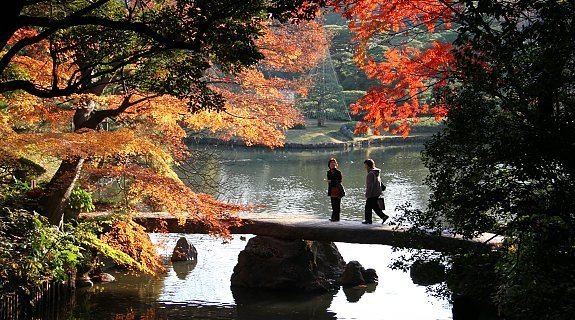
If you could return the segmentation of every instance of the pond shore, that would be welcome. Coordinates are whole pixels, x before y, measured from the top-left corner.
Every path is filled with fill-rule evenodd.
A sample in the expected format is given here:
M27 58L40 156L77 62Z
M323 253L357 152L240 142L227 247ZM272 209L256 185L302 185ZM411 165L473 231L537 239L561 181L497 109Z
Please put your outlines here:
M423 143L431 138L434 134L440 130L442 126L436 122L429 119L422 120L420 123L414 125L410 135L406 137L386 133L383 135L375 135L353 136L349 129L348 134L343 134L342 126L354 127L355 122L327 121L324 126L318 127L314 119L307 119L304 128L287 130L285 133L286 137L285 143L282 149L304 150L323 149L332 149L343 150L358 149L379 146L397 146ZM243 147L246 145L240 139L223 140L216 137L203 135L197 135L186 138L186 142L192 144L226 146Z
M303 150L310 149L338 149L342 150L366 148L376 146L395 146L421 143L429 140L432 135L412 135L407 137L397 136L376 136L364 138L359 138L348 141L326 142L303 143L286 141L283 148L284 149ZM245 144L239 140L229 140L227 141L211 137L186 137L186 142L191 144L208 145L224 146L245 147Z

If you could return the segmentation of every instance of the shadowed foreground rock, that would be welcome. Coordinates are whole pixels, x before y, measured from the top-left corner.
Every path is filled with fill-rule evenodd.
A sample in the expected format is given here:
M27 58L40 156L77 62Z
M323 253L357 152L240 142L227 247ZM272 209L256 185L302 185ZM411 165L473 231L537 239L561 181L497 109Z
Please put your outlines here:
M239 287L257 289L280 290L287 290L305 292L324 292L337 289L339 285L337 281L344 269L345 263L334 243L299 240L287 240L264 236L256 236L248 241L245 249L239 254L238 263L235 267L231 280L232 287Z
M177 242L172 254L171 259L172 262L189 261L197 261L197 251L195 247L190 243L189 243L185 237L181 237Z
M373 269L366 269L357 261L350 261L345 267L343 274L341 276L340 283L345 287L349 287L363 285L369 283L375 283L379 280L376 271Z

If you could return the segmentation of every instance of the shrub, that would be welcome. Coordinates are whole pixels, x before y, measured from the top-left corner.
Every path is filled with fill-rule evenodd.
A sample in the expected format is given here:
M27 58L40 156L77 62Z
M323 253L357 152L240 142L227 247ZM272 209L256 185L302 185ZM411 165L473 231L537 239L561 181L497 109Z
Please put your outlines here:
M91 193L79 187L75 187L72 192L69 199L69 208L77 212L91 212L95 210Z
M22 294L29 294L43 282L57 280L66 280L79 269L84 268L92 263L93 254L99 253L121 265L151 274L155 274L164 270L147 236L142 228L136 225L128 219L122 219L99 221L86 221L65 224L62 230L50 225L46 218L35 213L20 209L1 208L0 213L0 296L7 293L18 292ZM140 246L130 251L124 252L123 241L118 237L127 237ZM100 237L104 225L110 225L109 232Z

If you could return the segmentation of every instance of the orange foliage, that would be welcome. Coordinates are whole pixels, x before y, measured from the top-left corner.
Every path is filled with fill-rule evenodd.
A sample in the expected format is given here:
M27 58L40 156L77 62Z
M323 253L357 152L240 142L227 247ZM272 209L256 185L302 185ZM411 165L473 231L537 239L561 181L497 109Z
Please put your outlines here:
M239 138L248 145L256 144L274 147L283 145L284 130L301 121L301 115L294 106L294 94L306 94L308 82L300 75L315 66L327 54L329 37L318 22L302 22L296 25L279 25L264 21L264 33L256 42L265 57L261 64L232 75L223 74L214 68L209 80L212 89L226 98L226 111L218 113L211 111L191 112L187 102L170 95L152 95L148 92L132 92L115 82L106 84L100 95L81 94L45 99L20 91L13 91L0 95L0 160L31 156L53 160L68 160L85 159L80 180L84 188L91 188L103 181L123 182L126 212L137 210L159 210L171 212L182 222L189 218L204 225L210 233L227 236L229 226L238 224L236 213L251 207L222 202L207 194L192 191L181 181L173 170L173 165L188 160L189 152L184 142L188 130L209 131L224 139ZM79 67L73 64L74 56L68 56L66 43L59 44L57 36L26 47L15 55L6 71L11 79L28 80L38 89L59 88L78 77ZM143 229L129 219L116 222L102 240L128 254L141 264L141 269L153 274L162 267ZM122 110L120 114L114 114L108 123L93 130L87 129L72 130L73 119L80 116L90 119L86 106L94 104L94 112ZM19 40L36 36L38 30L20 29L9 41L9 47ZM128 96L133 104L126 109L119 109ZM126 73L139 68L135 64L125 66ZM99 43L86 44L96 51ZM50 51L55 47L61 48L57 55Z
M139 263L138 269L148 274L153 275L166 271L156 251L155 247L144 229L130 219L115 221L112 225L111 230L102 235L101 239L105 243L109 245L113 248L123 252Z
M265 56L260 65L246 70L235 76L226 75L214 71L211 77L213 84L212 89L221 94L226 100L226 112L220 113L205 111L192 116L185 121L193 131L206 131L226 140L239 137L246 145L262 145L270 147L282 147L285 139L284 131L289 128L303 121L302 115L295 106L295 95L306 95L310 82L301 74L317 65L328 53L330 37L318 22L311 21L292 25L268 25L263 36L256 42ZM273 76L279 72L292 74L290 78Z
M233 138L240 138L247 146L256 144L272 147L282 146L284 139L284 130L302 121L302 116L294 105L294 93L299 89L295 81L287 81L276 78L266 78L260 70L251 69L243 72L236 77L238 85L222 85L214 86L213 89L225 98L226 111L221 113L206 111L195 114L187 119L187 124L192 130L199 131L204 130L217 134L219 138L227 140Z
M438 31L449 27L454 15L455 7L451 6L449 1L429 0L395 0L385 1L363 0L334 0L330 2L350 20L349 26L354 33L358 44L354 59L370 78L378 80L380 85L369 92L352 106L354 113L365 113L365 123L360 123L355 131L366 132L370 125L374 127L376 134L381 129L401 134L405 136L409 134L410 126L420 115L432 113L438 118L444 115L446 109L440 104L431 106L423 100L423 95L432 89L444 86L451 70L453 59L451 52L451 44L429 39L429 46L423 49L415 49L409 41L424 34L429 36ZM378 61L370 51L373 43L381 36L405 39L384 53L384 60Z
M326 56L328 52L331 35L328 35L320 23L316 21L310 21L297 24L291 24L271 25L266 28L263 36L257 42L258 46L266 58L261 63L266 69L287 72L304 72L316 65Z
M59 53L58 59L52 59L50 52L51 43L46 39L28 46L26 50L15 56L11 63L10 68L12 73L16 74L18 78L25 80L32 80L37 86L46 87L50 87L54 81L53 76L57 74L57 85L63 85L78 69L71 61L71 59L67 59L65 54ZM32 29L24 28L16 31L7 43L10 45L20 40L33 37L37 35L39 31ZM51 40L56 42L59 40Z
M234 213L251 208L248 206L232 204L219 201L207 194L194 192L178 179L164 176L156 173L152 170L133 165L107 165L101 168L89 167L85 170L92 180L97 180L103 178L119 178L126 179L129 185L126 195L127 205L134 207L140 204L144 204L154 211L167 211L174 215L182 223L189 219L206 226L208 233L229 236L228 226L237 226L239 222Z
M147 92L131 92L130 101L138 101L108 123L106 131L101 127L95 130L83 129L72 132L72 119L77 110L83 108L89 103L95 103L95 112L119 108L125 98L123 94L108 93L122 90L108 90L104 95L78 94L59 98L43 99L21 92L13 92L0 96L0 104L7 107L0 111L0 157L39 156L62 160L86 158L81 179L84 188L89 188L105 178L125 182L127 187L125 191L127 211L142 210L155 210L168 211L183 221L191 219L204 225L210 233L227 236L229 226L238 224L235 214L251 207L221 202L209 195L192 191L181 181L173 170L173 165L188 160L189 151L184 141L188 131L208 131L224 139L239 138L248 145L282 146L284 138L284 130L301 121L301 115L294 105L294 94L306 94L308 82L300 75L315 66L326 54L329 40L320 24L313 22L303 22L297 25L267 25L264 34L257 42L265 56L261 64L234 75L223 74L214 69L211 75L211 87L226 99L226 112L203 111L191 113L186 102L173 96L147 96ZM49 51L49 43L41 43L17 57L14 69L22 79L29 79L40 86L50 86L49 80L53 66ZM126 252L152 270L156 268L151 250L146 241L138 244L138 234L144 232L128 221L117 224L106 239L108 243ZM35 31L23 30L13 38L33 36ZM76 67L62 64L58 68L66 66L71 73ZM288 72L289 77L281 77Z

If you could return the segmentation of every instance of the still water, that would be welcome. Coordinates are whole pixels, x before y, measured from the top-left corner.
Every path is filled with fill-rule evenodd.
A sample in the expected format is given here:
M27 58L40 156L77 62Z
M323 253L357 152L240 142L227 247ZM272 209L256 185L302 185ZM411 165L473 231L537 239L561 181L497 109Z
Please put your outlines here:
M425 207L428 197L428 188L422 184L428 172L421 162L420 155L422 149L420 145L399 147L373 148L348 151L303 151L299 152L251 150L241 149L219 151L219 164L210 167L217 172L218 188L212 192L227 200L243 203L264 204L262 208L256 209L256 213L267 216L284 215L310 215L330 218L331 210L327 190L326 174L329 157L336 157L343 175L343 184L346 190L346 195L342 201L342 219L361 221L363 215L365 179L366 174L363 163L366 158L374 159L377 167L382 169L382 180L388 189L384 192L388 215L393 216L395 207L409 202L415 209Z
M236 236L228 243L203 235L185 235L198 249L198 264L169 265L167 274L154 278L113 272L117 282L108 284L99 284L91 288L82 290L77 294L66 319L295 319L452 319L451 305L447 301L431 296L424 287L413 284L408 273L388 268L394 257L400 255L389 246L336 243L345 261L358 260L365 268L375 268L380 278L379 285L361 289L343 290L318 296L295 295L284 293L255 295L232 291L228 284L239 253L245 246L247 240ZM429 192L421 183L427 173L419 158L420 146L360 150L345 152L282 152L235 150L215 150L216 157L211 164L200 169L203 177L217 181L212 189L205 183L203 190L232 201L266 205L257 209L255 214L268 215L310 215L328 218L330 214L325 178L327 160L333 155L338 159L348 195L343 200L342 219L361 221L363 208L364 158L373 158L383 170L383 179L387 186L385 194L388 208L387 214L393 216L393 207L409 201L415 208L424 206ZM158 243L161 254L168 256L180 234L153 234L152 239Z

